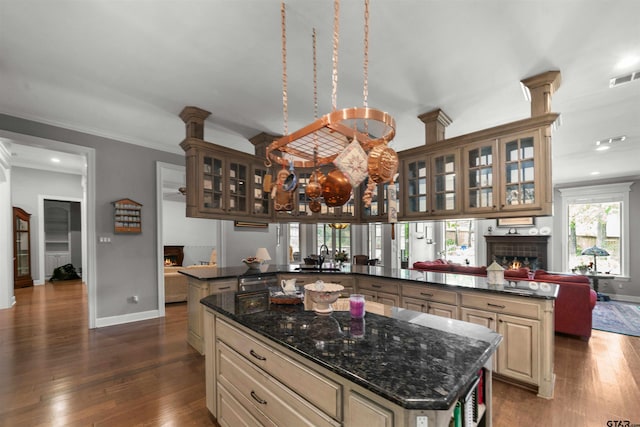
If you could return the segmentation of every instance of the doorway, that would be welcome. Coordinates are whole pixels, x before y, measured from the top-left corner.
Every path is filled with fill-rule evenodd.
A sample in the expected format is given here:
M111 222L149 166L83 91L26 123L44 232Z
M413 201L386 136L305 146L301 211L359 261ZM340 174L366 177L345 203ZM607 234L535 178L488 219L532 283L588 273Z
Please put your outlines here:
M38 217L42 219L40 226L43 231L40 241L40 268L45 281L50 279L55 269L70 263L81 278L84 262L82 242L82 210L81 199L45 196L39 196L39 211L44 213Z
M95 168L96 160L95 149L88 147L6 131L0 129L0 139L10 151L15 146L33 150L43 150L58 153L62 156L72 156L81 161L81 194L77 197L70 197L68 201L80 202L82 262L82 277L87 289L88 320L89 328L96 328L96 314L97 300L95 263L96 265L95 210ZM30 161L26 155L20 161L21 156L15 156L12 152L9 164L9 177L7 181L11 188L18 184L17 180L12 180L12 170L13 166L28 167L38 170L47 169L36 162L41 162L45 157L41 155ZM13 291L13 282L10 287L4 279L0 281L1 307L10 307L16 303ZM41 204L34 194L46 193L46 190L40 189L34 193L31 211L38 211L41 219L44 214L44 197ZM1 192L0 197L0 203L11 205L16 196L13 189L9 192ZM0 224L0 234L5 235L11 226L13 222L7 221L3 220ZM42 264L41 272L44 272L44 249L42 255L33 266ZM38 237L39 240L34 240L34 246L39 248L42 238ZM44 224L41 229L39 236L44 236ZM44 283L44 276L40 274L40 283ZM55 189L48 194L57 193L59 189ZM49 196L50 199L60 199L56 196ZM6 263L11 260L7 258Z

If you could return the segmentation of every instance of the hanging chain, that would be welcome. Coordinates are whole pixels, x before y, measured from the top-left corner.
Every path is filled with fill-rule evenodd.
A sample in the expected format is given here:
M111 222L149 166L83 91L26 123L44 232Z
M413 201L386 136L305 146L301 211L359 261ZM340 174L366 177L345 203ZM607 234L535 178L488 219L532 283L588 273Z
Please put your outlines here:
M364 103L364 107L368 107L368 64L369 60L368 56L369 42L369 0L365 0L364 31L364 62L363 66L364 70L363 98Z
M338 55L339 33L339 10L340 4L339 0L334 0L334 19L333 42L333 53L332 57L333 61L332 80L332 107L334 112L337 108L337 94L338 72L337 68L338 66Z
M314 113L314 118L317 119L318 117L318 104L317 81L317 54L316 45L317 43L316 30L317 29L313 28L312 38L313 52L313 79ZM318 145L318 139L317 132L313 132L314 148L314 167L316 160Z
M284 135L288 135L288 106L287 83L287 73L286 58L287 54L286 49L286 23L285 4L283 0L281 3L281 17L282 25L281 23L282 39L282 85L283 107L283 129Z

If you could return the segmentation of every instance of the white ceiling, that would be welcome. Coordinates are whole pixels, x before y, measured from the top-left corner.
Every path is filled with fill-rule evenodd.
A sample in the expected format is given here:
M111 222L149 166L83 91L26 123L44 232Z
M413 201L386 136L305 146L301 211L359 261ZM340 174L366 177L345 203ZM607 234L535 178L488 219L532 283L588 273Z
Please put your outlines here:
M212 111L204 133L207 140L252 153L254 149L247 139L261 132L283 133L280 0L166 0L162 1L60 0L1 0L0 5L0 109L2 113L178 153L185 127L177 115L186 104ZM369 106L389 112L397 121L397 134L391 146L398 150L424 144L424 126L416 116L439 107L454 121L447 130L447 138L528 117L530 108L521 91L519 80L550 70L561 70L562 84L552 101L552 110L561 113L562 125L553 135L553 177L555 184L594 179L590 172L600 172L599 178L639 175L640 146L640 79L610 90L609 78L640 69L640 2L635 0L371 0L369 58ZM314 120L311 30L315 27L318 34L318 98L320 115L331 111L331 91L333 2L329 0L291 0L286 2L289 131L294 131ZM339 108L363 105L363 1L341 1L337 101ZM624 135L628 139L605 152L596 152L595 140Z

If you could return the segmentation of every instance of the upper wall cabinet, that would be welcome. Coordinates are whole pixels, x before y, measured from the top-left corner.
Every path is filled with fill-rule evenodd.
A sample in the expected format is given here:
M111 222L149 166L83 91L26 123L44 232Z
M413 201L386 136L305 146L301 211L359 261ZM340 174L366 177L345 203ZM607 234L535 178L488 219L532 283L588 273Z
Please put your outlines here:
M270 218L270 206L268 192L264 191L263 184L268 171L254 156L196 139L186 139L180 144L186 153L187 169L187 216L194 217L226 219L251 218Z
M461 217L491 218L515 216L542 216L551 214L552 202L550 143L551 126L557 117L553 112L544 116L513 123L447 140L439 141L435 144L399 152L403 174L401 196L403 208L400 217L405 220L420 219L443 219Z

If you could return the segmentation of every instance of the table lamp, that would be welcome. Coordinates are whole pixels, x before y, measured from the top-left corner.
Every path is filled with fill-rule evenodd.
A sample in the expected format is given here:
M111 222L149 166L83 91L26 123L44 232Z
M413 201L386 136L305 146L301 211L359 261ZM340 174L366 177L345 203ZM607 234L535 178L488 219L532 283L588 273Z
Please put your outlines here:
M263 264L267 264L267 261L271 260L270 254L266 248L259 248L256 253L255 257L259 259L261 259Z
M592 246L583 250L580 255L586 255L591 256L591 254L594 258L594 263L593 274L597 274L598 270L597 269L597 257L600 256L609 256L610 254L604 249L600 248L596 246Z

